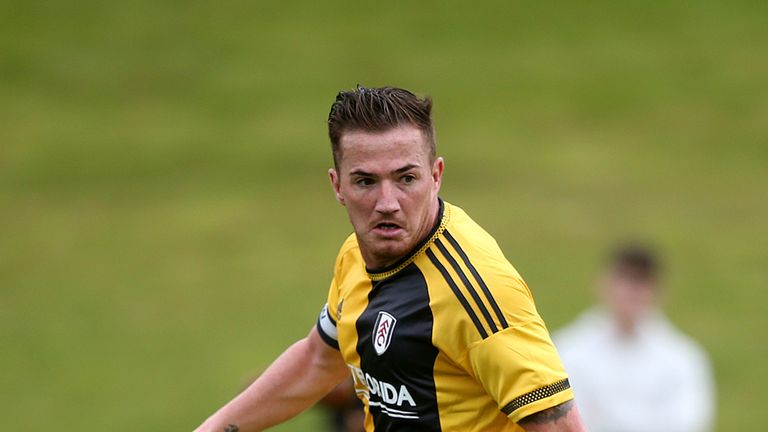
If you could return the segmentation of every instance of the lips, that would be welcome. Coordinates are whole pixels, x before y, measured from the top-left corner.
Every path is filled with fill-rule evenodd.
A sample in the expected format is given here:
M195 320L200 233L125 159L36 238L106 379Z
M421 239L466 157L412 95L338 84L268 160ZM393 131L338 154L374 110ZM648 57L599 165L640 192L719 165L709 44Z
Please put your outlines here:
M377 230L378 229L391 230L400 228L401 227L397 224L388 222L384 222L376 225Z
M402 228L399 224L392 222L380 222L374 226L373 231L378 235L382 237L389 238L389 237L394 238L398 236L402 232Z

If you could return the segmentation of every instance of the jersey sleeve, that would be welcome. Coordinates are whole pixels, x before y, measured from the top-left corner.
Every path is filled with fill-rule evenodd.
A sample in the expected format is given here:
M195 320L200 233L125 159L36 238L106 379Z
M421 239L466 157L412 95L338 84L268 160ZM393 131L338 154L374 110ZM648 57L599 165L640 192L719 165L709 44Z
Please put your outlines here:
M316 326L319 334L323 341L335 349L339 351L338 337L336 321L330 314L328 304L327 302L322 309L318 318Z
M323 307L319 315L316 326L320 336L328 345L337 350L339 350L337 325L338 318L333 307L328 305L336 305L338 302L338 291L335 276L330 285L327 301Z
M498 404L500 410L516 423L527 416L558 405L574 398L567 373L546 327L536 308L530 289L514 269L507 273L514 276L489 277L492 292L507 322L500 330L469 346L468 357L473 372L478 380Z
M573 395L567 375L561 361L544 325L540 320L533 320L515 325L494 334L471 347L468 353L473 372L486 390L497 402L501 411L505 413L512 421L517 422L527 416L573 399Z
M328 291L327 301L319 315L316 326L318 332L320 336L327 344L335 349L339 350L337 324L338 320L337 311L337 306L339 303L340 295L337 282L339 279L344 255L347 250L350 240L349 237L342 247L335 261L334 271L334 275Z

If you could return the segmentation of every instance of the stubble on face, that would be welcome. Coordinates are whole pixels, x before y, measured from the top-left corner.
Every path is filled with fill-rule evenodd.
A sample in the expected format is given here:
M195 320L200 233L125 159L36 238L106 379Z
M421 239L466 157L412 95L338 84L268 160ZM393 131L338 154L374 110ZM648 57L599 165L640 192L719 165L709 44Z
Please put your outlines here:
M437 198L443 169L443 159L432 160L429 146L420 130L412 126L404 126L381 132L350 131L343 135L340 144L342 157L337 171L329 170L337 199L346 208L357 237L363 258L369 268L383 268L395 263L415 247L430 231L436 221L439 205Z

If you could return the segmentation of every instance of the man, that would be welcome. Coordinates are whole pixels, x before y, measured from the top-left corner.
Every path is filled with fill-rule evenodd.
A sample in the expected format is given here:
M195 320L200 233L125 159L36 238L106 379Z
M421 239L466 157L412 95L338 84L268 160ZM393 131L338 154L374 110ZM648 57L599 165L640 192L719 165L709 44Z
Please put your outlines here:
M711 430L714 410L714 401L711 369L706 355L694 342L674 328L657 309L659 292L657 260L647 248L631 246L618 250L612 258L607 271L600 283L603 306L589 311L583 315L573 324L556 334L555 341L575 385L585 423L592 432L644 432L660 429L671 432L702 432Z
M366 409L365 427L367 431L583 431L568 379L543 323L536 310L529 289L490 236L478 226L460 209L438 198L444 167L443 158L436 157L430 98L422 99L401 88L361 88L339 93L331 109L328 122L335 167L328 172L337 201L345 207L355 232L341 245L327 303L310 335L290 347L253 385L207 420L198 431L258 431L287 419L310 406L351 373L356 391Z

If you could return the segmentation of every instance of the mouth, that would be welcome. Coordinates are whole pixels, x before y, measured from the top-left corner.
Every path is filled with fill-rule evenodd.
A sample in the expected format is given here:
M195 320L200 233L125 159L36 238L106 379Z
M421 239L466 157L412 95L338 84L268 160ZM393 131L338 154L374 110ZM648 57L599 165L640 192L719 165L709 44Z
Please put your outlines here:
M402 228L401 226L395 223L389 222L382 222L375 225L374 228L375 231L382 235L392 235L398 233Z
M399 225L394 223L388 222L383 222L376 225L375 228L385 230L393 230L398 229L401 227Z

